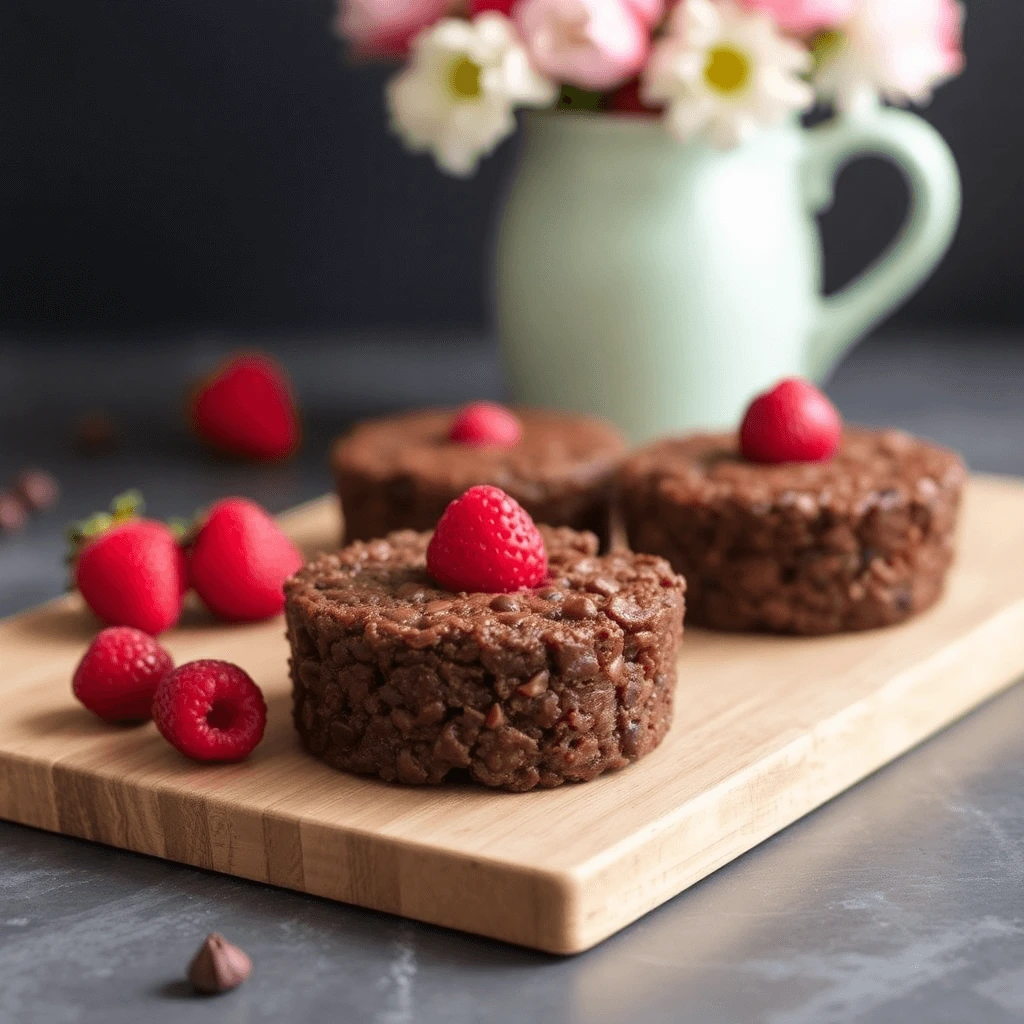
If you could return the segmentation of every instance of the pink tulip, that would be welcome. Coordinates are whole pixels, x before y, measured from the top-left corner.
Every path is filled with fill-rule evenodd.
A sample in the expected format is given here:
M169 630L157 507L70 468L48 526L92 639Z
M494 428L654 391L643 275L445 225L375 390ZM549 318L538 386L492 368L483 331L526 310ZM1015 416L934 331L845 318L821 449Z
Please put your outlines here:
M336 25L337 32L352 45L353 49L363 56L399 56L407 52L410 42L423 29L435 23L453 8L453 0L341 0Z
M537 71L553 80L590 90L610 89L638 73L646 61L651 43L651 26L661 12L661 2L650 0L522 0L513 11L532 64Z
M857 4L857 0L745 0L745 6L752 9L762 11L771 15L781 30L798 35L807 35L820 30L838 28L849 19Z

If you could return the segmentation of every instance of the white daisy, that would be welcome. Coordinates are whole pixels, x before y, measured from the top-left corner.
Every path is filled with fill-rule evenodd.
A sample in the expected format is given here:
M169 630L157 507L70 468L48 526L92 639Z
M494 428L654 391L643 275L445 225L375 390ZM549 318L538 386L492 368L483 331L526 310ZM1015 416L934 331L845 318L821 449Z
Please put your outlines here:
M895 103L927 103L934 86L962 71L961 35L963 7L954 0L860 0L849 22L838 32L823 33L815 42L818 68L814 81L824 96L835 100L842 109L851 110L880 96Z
M808 109L813 103L813 89L799 75L811 68L810 54L802 45L779 34L769 15L741 8L730 0L681 0L670 18L667 34L657 42L643 78L643 99L651 105L667 104L666 118L670 131L683 142L703 135L719 149L736 148L755 127L775 124L793 112Z
M431 151L439 166L455 176L472 175L481 156L489 153L515 129L514 109L519 106L547 106L557 97L556 87L532 70L513 23L500 13L488 12L471 21L447 18L421 33L414 41L409 65L387 85L387 98L394 129L412 151Z

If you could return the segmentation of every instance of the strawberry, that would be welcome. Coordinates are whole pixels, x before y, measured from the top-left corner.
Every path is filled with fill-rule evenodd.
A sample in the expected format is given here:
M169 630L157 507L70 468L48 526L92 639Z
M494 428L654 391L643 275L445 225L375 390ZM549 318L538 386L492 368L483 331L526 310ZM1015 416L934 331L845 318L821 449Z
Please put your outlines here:
M255 503L243 498L225 498L212 506L188 547L190 579L199 596L214 615L229 621L255 621L269 618L281 613L284 605L283 583L305 562L302 555L265 510Z
M99 618L109 625L130 626L155 636L174 626L180 617L188 582L187 565L176 534L164 523L139 517L142 510L141 497L134 491L115 499L110 514L100 514L72 527L70 533L74 582L86 603Z
M161 734L180 752L198 761L231 762L242 760L258 745L265 731L267 711L262 692L246 672L234 664L216 660L199 660L184 664L165 676L157 687L152 708L154 721Z
M443 588L459 592L507 592L539 586L547 577L548 565L543 539L529 514L513 499L498 487L479 485L469 489L446 508L437 525L427 549L427 571Z
M744 458L759 463L808 462L827 460L835 454L841 444L842 422L838 412L825 395L809 382L800 378L788 378L754 400L746 411L740 431L740 446Z
M84 706L104 720L110 722L142 721L150 718L153 698L158 684L174 667L170 654L150 635L134 628L115 625L102 630L93 641L75 671L72 685L74 694Z
M522 440L522 426L517 417L507 408L491 402L476 402L465 406L455 417L449 431L449 438L452 442L475 446L514 447Z
M283 368L268 356L254 353L235 356L222 365L198 387L191 404L190 419L192 429L203 442L222 453L238 458L271 461L287 459L299 446L299 423L288 378Z

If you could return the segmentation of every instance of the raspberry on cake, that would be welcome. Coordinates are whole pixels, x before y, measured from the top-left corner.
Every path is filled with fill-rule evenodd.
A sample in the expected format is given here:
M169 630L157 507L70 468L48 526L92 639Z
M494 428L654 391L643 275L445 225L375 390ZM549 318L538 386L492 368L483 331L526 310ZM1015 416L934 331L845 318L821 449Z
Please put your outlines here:
M426 569L430 534L405 531L321 556L285 584L295 724L305 748L335 768L409 784L439 784L452 775L514 792L586 781L641 758L659 744L670 725L678 648L682 637L685 582L659 557L622 552L598 557L596 536L567 529L542 529L549 574L539 587L510 593L456 593L441 589Z
M836 455L823 461L760 463L742 457L737 434L702 435L660 441L631 455L618 476L621 511L631 548L664 556L688 580L688 622L717 629L767 631L811 635L892 625L930 607L939 597L953 556L955 527L966 471L957 454L896 430L845 429Z
M439 521L427 548L426 560L428 573L442 586L453 591L475 592L486 591L505 593L539 586L547 576L548 566L543 538L532 520L519 504L498 488L484 485L471 488L448 506Z
M345 518L347 540L368 540L401 529L432 530L448 504L470 487L481 483L500 487L520 503L538 523L594 531L607 540L614 470L627 451L624 439L610 424L590 417L534 410L503 410L490 404L484 411L479 405L460 410L426 410L365 422L334 443L332 463ZM515 425L521 429L521 438L515 440Z

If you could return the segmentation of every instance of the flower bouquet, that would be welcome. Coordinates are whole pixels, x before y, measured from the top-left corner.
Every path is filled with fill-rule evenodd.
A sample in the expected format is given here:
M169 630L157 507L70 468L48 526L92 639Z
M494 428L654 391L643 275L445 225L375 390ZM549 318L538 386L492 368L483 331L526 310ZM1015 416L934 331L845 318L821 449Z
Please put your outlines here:
M341 0L337 28L357 56L397 58L406 64L387 86L387 101L394 130L411 150L431 153L441 169L459 177L474 173L480 159L514 131L516 108L552 106L663 118L670 133L681 142L701 139L717 149L737 148L756 128L769 127L822 101L849 112L878 97L898 104L927 102L934 86L962 71L962 9L956 0Z

